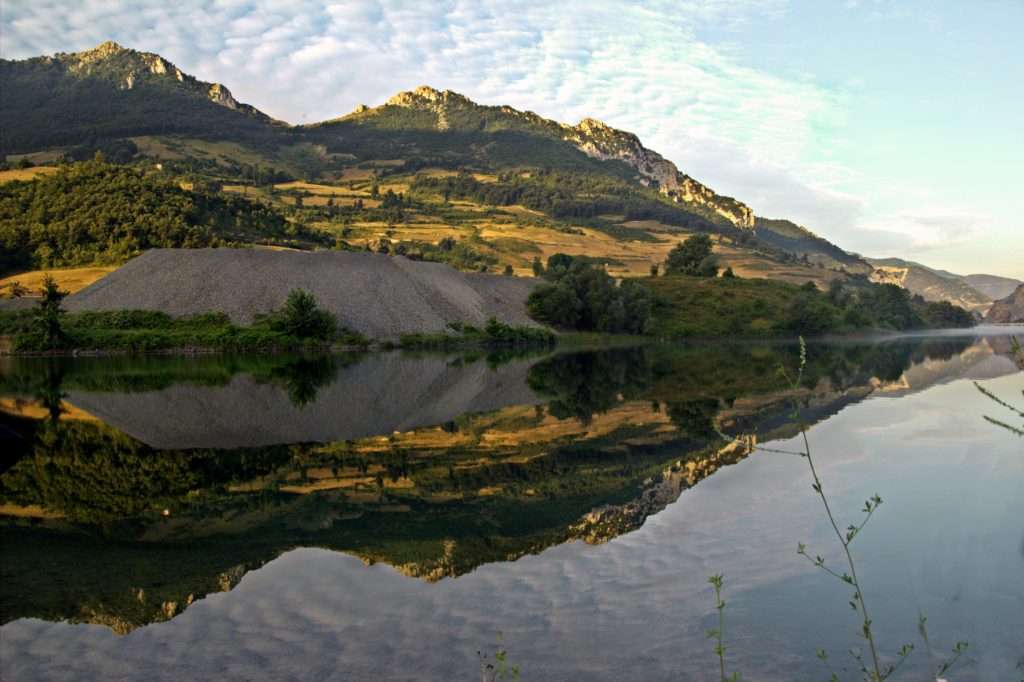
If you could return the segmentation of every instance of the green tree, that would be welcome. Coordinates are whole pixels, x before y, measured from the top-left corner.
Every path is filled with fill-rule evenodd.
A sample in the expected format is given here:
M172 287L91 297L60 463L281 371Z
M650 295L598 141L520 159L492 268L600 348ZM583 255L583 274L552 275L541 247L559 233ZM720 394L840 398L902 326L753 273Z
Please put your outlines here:
M549 259L546 277L554 282L536 289L527 300L528 311L535 319L560 328L615 333L643 333L648 330L653 302L649 291L638 282L627 280L620 285L601 268L585 261L561 254L555 254Z
M308 339L329 340L334 337L337 327L336 319L332 314L320 308L314 295L301 289L294 289L289 293L284 308L274 317L273 328L300 339Z
M717 263L712 254L712 243L710 237L704 234L698 234L690 237L676 246L669 254L665 265L666 273L702 277L713 277L717 275Z
M46 274L41 292L42 296L36 313L35 322L42 338L43 347L49 349L56 349L63 345L65 337L62 325L62 318L64 314L62 307L62 302L68 292L61 290L52 276Z
M544 276L545 270L543 265L539 256L535 256L532 263L532 270L535 277L540 277Z

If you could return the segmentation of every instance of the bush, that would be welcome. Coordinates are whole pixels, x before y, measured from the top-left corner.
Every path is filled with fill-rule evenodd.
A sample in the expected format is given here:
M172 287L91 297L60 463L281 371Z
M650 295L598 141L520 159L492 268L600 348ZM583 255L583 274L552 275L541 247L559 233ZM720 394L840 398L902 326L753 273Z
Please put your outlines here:
M712 254L712 243L710 237L704 233L690 237L676 246L670 252L666 261L666 273L702 277L716 277L718 272L717 261Z
M808 290L801 286L802 291L793 301L790 306L785 319L780 327L792 333L807 336L819 335L837 329L837 309L828 302L812 285L813 291Z
M303 339L331 340L335 336L337 329L337 323L335 317L330 313L319 308L316 298L310 293L300 289L295 289L290 292L283 309L272 316L271 321L271 328L296 338Z
M562 254L555 254L549 258L546 275L554 283L537 288L527 300L528 311L532 318L559 328L586 331L643 334L648 329L653 301L647 289L634 280L627 280L617 287L614 279L599 268L583 260Z

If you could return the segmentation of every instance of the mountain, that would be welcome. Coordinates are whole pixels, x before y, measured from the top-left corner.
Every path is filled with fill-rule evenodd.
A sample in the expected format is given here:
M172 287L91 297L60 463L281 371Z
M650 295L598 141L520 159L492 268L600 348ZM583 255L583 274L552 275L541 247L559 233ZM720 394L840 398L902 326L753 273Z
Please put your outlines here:
M976 289L963 277L944 271L933 269L918 263L897 258L871 259L866 260L875 268L869 277L874 282L896 284L929 301L947 301L970 311L975 311L984 314L992 304L992 297Z
M985 317L985 322L996 323L1017 323L1024 322L1024 283L1017 287L1013 293L1002 299L995 301Z
M108 40L92 50L21 60L0 60L0 80L5 95L0 100L0 154L36 151L49 147L80 144L94 138L115 138L155 134L180 134L213 136L231 139L257 140L274 127L275 121L252 106L238 102L224 85L199 81L159 55L128 49Z
M442 133L470 139L470 153L478 151L493 160L554 162L571 161L580 153L591 159L618 162L626 167L625 174L644 186L654 188L676 202L708 209L711 216L723 219L738 227L749 229L754 225L753 211L737 200L720 195L694 179L680 172L676 166L656 152L646 148L635 134L613 128L598 120L587 117L574 126L546 119L530 111L521 111L508 106L479 105L461 94L448 90L440 91L428 86L421 86L411 91L398 93L381 106L372 108L362 105L346 116L307 128L332 147L346 142L355 130L408 131ZM471 142L479 138L481 147L498 147L476 150ZM519 150L506 148L519 145Z
M1013 293L1023 282L1016 279L984 274L974 274L961 277L965 282L976 290L988 296L994 300L1005 298Z
M874 268L859 256L849 253L807 229L788 220L771 219L756 217L754 234L765 242L801 257L806 257L809 262L822 265L831 269L843 269L850 273L870 274Z
M893 281L931 300L945 300L983 311L997 294L1006 294L1014 281L977 274L973 280L919 266L881 263L876 267L792 221L756 217L752 208L701 183L629 133L589 117L570 125L507 106L479 104L458 93L424 86L397 94L378 107L360 106L347 115L312 125L292 126L235 99L225 85L200 81L160 56L106 42L90 50L22 60L0 60L0 155L30 155L35 162L91 157L97 149L115 161L151 168L154 163L172 178L186 176L250 196L292 215L292 206L361 206L358 218L325 211L297 215L293 220L358 223L367 227L345 229L350 246L381 248L380 238L402 241L421 238L413 234L394 236L396 222L411 223L400 211L378 211L371 188L386 179L390 189L437 205L417 208L421 221L446 225L453 234L431 234L434 243L445 236L464 240L462 225L473 234L475 264L486 262L528 275L533 257L547 257L548 236L505 232L501 224L556 230L560 250L601 258L617 277L647 274L687 232L717 233L716 255L742 277L760 277L825 286L833 279L872 273L878 281ZM475 211L498 211L497 221L479 222L452 218L446 207L450 196L472 205ZM436 180L464 171L475 173L473 181L442 187Z

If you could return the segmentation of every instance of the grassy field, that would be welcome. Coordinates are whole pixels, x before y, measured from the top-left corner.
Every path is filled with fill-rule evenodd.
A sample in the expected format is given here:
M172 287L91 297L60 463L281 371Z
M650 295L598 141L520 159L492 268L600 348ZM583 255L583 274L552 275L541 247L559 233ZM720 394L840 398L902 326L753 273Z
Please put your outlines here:
M0 280L0 296L6 295L12 283L17 282L29 291L28 296L38 296L45 276L50 275L54 278L61 289L70 293L74 293L97 281L116 269L117 266L93 266L79 268L44 270L31 271L9 276Z
M16 181L30 181L34 180L38 177L52 174L57 172L58 168L54 166L37 166L31 168L0 171L0 185Z

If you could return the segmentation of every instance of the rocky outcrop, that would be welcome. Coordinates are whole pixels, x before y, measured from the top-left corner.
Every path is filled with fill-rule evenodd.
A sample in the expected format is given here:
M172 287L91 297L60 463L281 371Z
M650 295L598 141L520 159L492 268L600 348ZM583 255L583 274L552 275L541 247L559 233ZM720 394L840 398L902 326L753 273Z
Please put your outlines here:
M992 323L1024 323L1024 284L1022 284L1009 296L994 302L985 317L985 322Z
M226 108L269 120L267 116L253 107L238 102L226 87L218 83L206 83L186 74L176 66L159 55L126 48L113 41L106 41L95 48L77 53L64 53L42 59L50 63L63 65L68 73L80 77L95 77L114 81L121 90L131 90L145 83L182 89Z
M749 228L754 227L754 213L749 207L731 198L719 195L706 186L679 171L677 167L658 153L645 147L635 134L613 128L602 122L591 118L585 118L576 126L564 126L566 133L564 137L587 155L604 160L616 160L626 163L637 171L643 184L655 187L678 202L693 204L707 208L738 227Z

